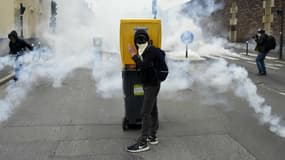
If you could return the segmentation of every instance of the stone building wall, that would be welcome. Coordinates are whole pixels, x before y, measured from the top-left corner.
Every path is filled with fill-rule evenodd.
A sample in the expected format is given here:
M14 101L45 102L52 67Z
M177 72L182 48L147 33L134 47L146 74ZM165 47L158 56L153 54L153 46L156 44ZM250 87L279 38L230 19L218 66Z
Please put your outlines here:
M20 7L21 2L25 8L26 8L24 14L23 19L24 37L27 38L35 38L40 37L43 30L49 28L50 8L51 0L1 0L0 11L1 9L0 20L0 39L4 39L7 38L7 34L12 30L16 30L20 35L20 13L19 11Z
M283 8L285 14L285 0L224 0L225 6L223 11L224 21L224 28L228 33L228 39L235 42L244 42L254 35L258 28L262 28L266 29L267 33L274 35L277 40L280 36L280 18L277 14L277 10ZM237 21L235 25L231 25L230 22L233 16L232 10L233 6L233 3L236 3L237 10L235 14L236 20ZM235 39L230 36L235 30L237 34ZM284 21L284 27L285 25L285 19Z

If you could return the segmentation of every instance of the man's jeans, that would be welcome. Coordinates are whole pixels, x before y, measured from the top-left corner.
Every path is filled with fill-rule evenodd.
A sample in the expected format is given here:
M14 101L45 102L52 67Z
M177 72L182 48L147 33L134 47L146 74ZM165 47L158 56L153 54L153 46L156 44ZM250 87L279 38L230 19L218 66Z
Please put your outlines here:
M18 78L19 78L20 72L22 68L23 64L23 54L19 55L11 56L11 58L14 62L14 67L15 77Z
M260 52L257 57L256 59L257 69L258 67L258 72L261 74L266 74L266 70L265 63L264 61L267 54L268 53L262 53Z
M144 86L144 97L142 111L142 136L143 140L146 140L147 136L155 136L159 127L158 115L157 98L160 89L160 85L156 86Z

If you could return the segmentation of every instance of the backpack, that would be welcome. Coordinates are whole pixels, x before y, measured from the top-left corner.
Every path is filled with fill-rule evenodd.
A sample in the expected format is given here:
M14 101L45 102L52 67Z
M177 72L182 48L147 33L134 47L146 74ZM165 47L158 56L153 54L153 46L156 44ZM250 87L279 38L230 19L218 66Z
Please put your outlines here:
M268 50L274 50L276 47L276 41L274 37L270 35L269 34L266 41L265 48Z
M168 68L165 58L165 52L158 48L158 50L157 48L159 55L158 53L157 65L155 67L156 70L158 75L158 78L161 82L166 80L167 77L169 72L168 69Z

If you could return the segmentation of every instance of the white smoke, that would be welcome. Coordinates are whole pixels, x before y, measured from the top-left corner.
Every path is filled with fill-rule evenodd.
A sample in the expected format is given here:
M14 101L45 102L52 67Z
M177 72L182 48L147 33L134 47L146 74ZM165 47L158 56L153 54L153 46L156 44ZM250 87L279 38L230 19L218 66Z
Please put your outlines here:
M224 60L220 60L213 63L208 64L207 68L202 75L200 70L198 71L192 68L191 70L194 81L208 88L216 89L216 93L225 93L229 91L234 91L235 95L247 101L250 107L254 110L258 117L261 123L270 125L270 130L275 133L282 137L285 137L285 127L281 124L283 119L279 116L272 113L272 107L266 104L264 98L257 94L257 88L255 84L248 78L248 72L243 68L234 64L230 64Z
M224 3L220 2L217 1L219 0L201 0L197 1L191 1L188 5L184 6L187 8L184 8L184 12L186 12L188 16L189 16L193 19L197 21L200 21L202 17L207 17L213 13L214 12L218 10L223 9L224 5Z
M21 79L21 82L17 83L11 82L10 81L6 90L6 95L3 100L2 98L0 101L0 122L7 120L12 113L15 107L16 107L25 99L27 94L31 89L31 85L33 84L29 81L28 82L23 79Z
M19 74L19 80L16 82L12 81L8 82L6 90L6 94L4 98L0 100L0 122L3 121L7 120L12 113L15 108L25 99L28 93L36 83L39 77L46 77L50 74L46 74L49 70L49 68L48 63L42 63L45 62L49 62L44 58L48 58L48 57L38 54L42 54L44 53L38 50L37 50L26 55L21 58L21 63L22 61L23 66ZM15 57L12 57L6 56L1 58L0 57L1 62L7 66L9 66L16 67L13 65L15 65L14 61ZM45 53L43 54L49 54L47 53L49 52ZM43 62L40 61L43 60Z
M102 53L95 52L95 60L96 58L93 68L93 77L96 83L97 90L96 90L98 94L102 96L104 98L109 98L113 96L118 95L122 90L121 66L120 58L118 54L114 54L107 56L103 56Z
M97 93L106 98L118 95L122 92L121 64L119 53L119 23L121 18L152 18L152 0L126 0L122 1L112 0L87 0L83 1L75 0L57 0L58 5L57 28L55 34L50 34L47 30L44 37L48 39L53 47L53 50L42 52L38 50L26 56L27 62L24 67L18 83L11 82L8 84L6 96L0 102L0 121L6 120L17 106L23 101L28 93L41 78L44 78L52 81L54 87L60 87L66 76L74 70L78 68L82 68L93 69L93 77L96 84ZM281 118L273 114L270 106L265 104L265 100L257 94L257 88L248 77L246 70L235 65L231 65L224 61L218 61L210 64L206 70L198 72L189 61L177 61L169 60L170 75L162 87L162 92L172 92L192 88L193 84L198 84L207 88L214 88L217 94L233 91L239 97L244 98L259 116L259 120L264 123L269 125L271 131L285 138L285 131ZM202 29L197 23L197 19L210 15L214 11L220 8L220 4L214 3L214 0L202 0L207 5L200 5L201 1L197 1L196 7L191 8L191 14L192 18L180 14L180 7L169 5L169 0L162 0L157 2L158 6L159 15L163 23L163 48L172 51L170 56L183 56L185 52L185 47L180 40L180 36L184 31L189 30L193 32L195 36L194 43L190 45L190 55L202 56L213 54L235 54L228 50L224 49L225 41L221 39L212 37L204 38ZM103 40L102 46L94 46L93 39L99 37ZM33 55L38 55L43 52L47 58L40 58L36 61ZM1 59L0 69L5 63L9 64L6 59ZM101 56L98 50L106 51L110 53L102 52ZM161 6L166 6L169 10L165 10ZM204 10L203 14L195 14L200 12Z

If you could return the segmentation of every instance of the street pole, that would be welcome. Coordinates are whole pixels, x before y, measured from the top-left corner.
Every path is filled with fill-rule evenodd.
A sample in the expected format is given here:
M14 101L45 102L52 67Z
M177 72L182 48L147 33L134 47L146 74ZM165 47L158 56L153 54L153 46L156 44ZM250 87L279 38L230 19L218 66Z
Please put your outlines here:
M248 56L249 43L249 41L246 41L246 56Z
M157 19L157 15L158 11L156 10L158 10L157 5L157 0L152 0L152 10L153 18L156 19Z
M23 15L21 13L20 18L20 25L21 35L20 33L21 38L25 37L23 35Z
M281 25L280 29L281 27L280 36L280 55L279 59L282 59L283 53L283 36L284 24L283 26L284 20L284 15L283 10L282 8L281 21Z
M185 58L188 58L188 44L186 44L186 53Z
M283 25L284 21L284 14L283 9L278 10L277 12L280 17L280 44L279 55L279 59L282 59L283 57L283 37L284 23Z
M57 3L53 0L51 2L51 12L50 25L52 33L55 33L56 27L56 22L57 8Z
M22 39L24 37L23 32L23 17L25 10L25 8L21 2L20 5L20 25L21 35L20 35Z

